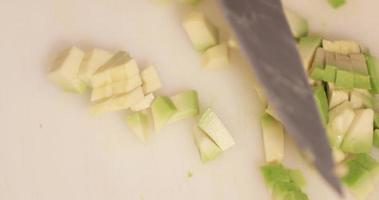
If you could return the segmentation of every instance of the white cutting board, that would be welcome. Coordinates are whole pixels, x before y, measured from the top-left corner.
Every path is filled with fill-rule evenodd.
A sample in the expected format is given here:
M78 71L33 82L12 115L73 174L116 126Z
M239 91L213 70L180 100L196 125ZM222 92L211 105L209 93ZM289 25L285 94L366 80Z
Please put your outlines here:
M260 175L259 167L264 161L258 119L259 114L262 110L253 88L253 78L248 66L240 63L228 69L206 70L201 68L200 57L192 48L180 26L180 17L186 9L172 6L157 6L145 0L5 0L0 2L0 53L1 57L0 78L0 199L5 200L185 200L269 200L269 195ZM203 108L211 106L220 116L235 138L237 145L216 160L205 165L201 163L190 132L194 121L190 120L172 125L151 137L147 144L141 144L130 132L122 120L123 113L108 114L98 117L88 115L88 95L81 96L65 93L46 79L46 72L49 65L59 51L72 45L77 45L83 48L98 47L115 51L121 49L129 51L143 67L153 62L158 68L164 84L161 94L171 94L184 89L196 89L199 93ZM313 31L333 38L355 39L368 46L375 55L379 55L379 24L377 10L379 4L378 0L350 0L346 6L336 11L330 8L324 0L285 0L286 4L308 18ZM318 199L332 200L337 198L318 176L303 163L289 141L286 162L289 166L302 169L308 180L307 192L311 200ZM213 5L206 8L218 26L223 26L222 18ZM378 193L372 195L371 200L378 200ZM186 177L190 170L193 174L192 178Z

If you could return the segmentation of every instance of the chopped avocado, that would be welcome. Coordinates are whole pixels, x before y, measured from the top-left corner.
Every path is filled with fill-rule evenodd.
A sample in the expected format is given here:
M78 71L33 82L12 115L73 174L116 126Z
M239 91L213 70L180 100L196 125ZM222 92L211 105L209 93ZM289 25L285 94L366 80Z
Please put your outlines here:
M202 162L205 163L209 161L213 160L217 157L223 152L208 135L201 130L196 126L194 128L193 134L194 132L194 137L195 143L198 149Z
M228 46L224 43L222 43L215 46L208 48L203 54L203 66L206 68L212 68L225 67L230 65L229 54Z
M155 67L154 66L150 66L142 71L141 74L142 79L143 83L143 89L146 95L147 94L153 92L161 88L162 86L162 84L158 74Z
M337 41L333 41L323 40L322 44L324 49L324 50L336 53L343 54L350 54L361 53L360 45L357 43L353 41L343 40Z
M171 97L171 99L177 109L177 112L171 117L170 122L180 121L181 120L198 115L199 111L199 104L198 95L196 91L192 90L189 90L178 94Z
M147 138L148 135L149 119L146 113L142 112L135 112L125 117L125 121L129 127L136 135L142 142L145 142Z
M269 105L268 104L266 109L265 112L273 117L277 120L279 121L279 118L277 114L273 109L272 106Z
M304 187L306 185L306 181L303 175L300 170L289 170L289 175L292 182L299 187Z
M265 181L265 182L270 188L274 187L275 183L278 182L291 182L291 178L287 170L282 164L274 162L273 163L269 163L261 167L261 172Z
M375 113L374 118L374 126L375 128L379 128L379 113Z
M330 109L332 109L337 106L344 102L349 100L349 93L343 90L328 90L329 110Z
M308 24L307 20L295 12L289 9L285 8L284 11L286 18L291 30L292 34L295 38L303 37L303 36L307 35L308 31Z
M309 72L309 76L314 80L323 80L324 76L325 66L325 53L323 49L321 48L317 48L313 61L311 68Z
M123 94L131 91L142 85L142 81L140 76L138 75L140 74L137 74L132 77L128 79L122 81L114 82L110 84L98 87L93 89L91 95L91 101L95 101L115 95Z
M157 96L151 105L151 109L154 122L155 130L159 130L168 123L170 119L177 111L177 109L174 104L169 97L163 96Z
M353 153L366 153L370 151L372 146L373 138L373 131L374 111L371 109L360 109L355 111L355 117L342 143L341 148L344 152Z
M347 159L346 164L348 168L348 171L346 175L342 177L342 182L347 186L354 196L358 199L366 199L368 195L374 188L374 184L370 173L359 165L358 163L353 160L348 160Z
M345 89L350 90L354 88L354 76L353 69L350 57L342 54L336 54L336 64L338 68L336 76L336 79L335 84L337 87Z
M127 53L123 51L119 51L105 64L97 70L95 74L93 75L91 80L92 84L92 87L95 88L110 84L114 82L122 81L130 78L138 74L139 73L139 69L137 64L135 60L131 59L131 58L128 53Z
M151 104L155 98L155 97L153 93L149 93L151 94L145 95L145 96L141 101L131 106L131 110L135 112L144 110L150 108Z
M90 112L95 115L100 114L107 112L117 111L127 109L129 108L136 103L140 101L144 98L144 94L142 89L143 88L139 87L129 93L114 96L94 102L90 107Z
M209 107L202 115L198 123L198 127L203 131L224 151L230 148L235 145L235 142L233 138L220 119Z
M293 182L279 181L274 184L272 193L273 199L278 200L294 200L296 199L291 199L289 198L291 194L298 193L302 193L299 187L295 184Z
M372 92L377 94L378 92L379 94L379 60L374 57L370 56L371 55L366 55L366 58L368 70L370 77L371 82Z
M374 132L373 145L378 148L379 148L379 129L376 129Z
M329 4L334 8L337 8L344 5L346 2L346 0L328 0Z
M336 58L335 53L325 51L325 67L323 80L328 82L332 82L334 83L336 79L337 68L336 65Z
M339 148L347 132L353 121L355 116L355 113L350 102L346 101L345 102L339 105L332 109L329 113L329 118L330 120L328 126L328 132L329 140L332 146Z
M350 101L354 109L365 108L372 108L374 103L373 104L373 99L371 94L366 90L360 89L355 89L350 92Z
M365 56L362 54L350 54L350 55L352 66L354 73L354 87L357 88L365 89L370 90L371 88L370 75L369 77L368 68L366 62Z
M49 79L54 82L68 92L72 92L82 94L86 89L86 85L79 79L78 75L80 68L81 63L84 56L84 52L80 49L76 47L71 48L64 51L57 57L51 70L48 75Z
M304 67L307 72L310 66L314 55L316 50L321 44L322 38L318 36L306 36L300 38L298 44L297 44L303 64Z
M113 56L110 52L100 49L95 48L86 52L82 62L81 65L79 73L79 77L86 85L90 87L92 86L91 81L93 74L102 66Z
M264 149L265 154L266 162L270 162L277 161L279 162L283 160L284 156L284 129L281 123L275 119L270 115L266 113L261 117L261 122L262 134Z
M320 113L320 114L323 124L327 124L329 120L328 112L329 108L328 104L328 100L323 86L318 86L314 88L313 89L313 93L316 103L317 106Z
M184 20L182 24L185 30L188 35L190 40L196 49L197 50L202 52L218 43L217 29L211 24L203 13L199 12L191 12Z

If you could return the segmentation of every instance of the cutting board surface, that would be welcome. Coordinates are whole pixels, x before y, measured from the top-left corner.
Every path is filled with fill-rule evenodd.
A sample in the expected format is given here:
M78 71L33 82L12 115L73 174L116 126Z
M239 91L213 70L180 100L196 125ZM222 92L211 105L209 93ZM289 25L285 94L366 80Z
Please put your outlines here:
M146 0L38 0L30 1L20 0L4 1L0 1L0 53L1 57L0 78L0 199L13 200L163 200L264 200L270 198L259 172L259 167L264 161L258 118L263 109L254 91L253 76L248 66L242 62L235 62L234 66L226 69L210 70L202 69L200 56L193 49L180 25L183 14L188 11L189 7L157 6ZM236 140L236 146L214 161L204 165L200 161L191 133L195 120L188 120L171 125L152 135L146 144L141 144L122 121L123 113L114 113L93 117L88 114L88 94L81 96L65 93L46 79L46 71L59 50L75 45L85 49L97 47L115 51L120 49L129 51L143 68L152 63L156 65L165 87L158 93L170 95L185 89L195 89L199 92L202 108L212 107L224 122ZM374 55L379 56L379 23L377 11L379 4L378 0L349 0L346 6L338 10L332 10L324 0L284 0L285 5L299 12L309 19L312 32L334 39L354 39L369 47ZM301 160L291 141L287 141L286 162L288 166L302 169L308 181L307 192L311 199L338 199L313 170ZM214 0L201 5L217 26L226 27ZM371 196L371 200L378 200L378 193Z

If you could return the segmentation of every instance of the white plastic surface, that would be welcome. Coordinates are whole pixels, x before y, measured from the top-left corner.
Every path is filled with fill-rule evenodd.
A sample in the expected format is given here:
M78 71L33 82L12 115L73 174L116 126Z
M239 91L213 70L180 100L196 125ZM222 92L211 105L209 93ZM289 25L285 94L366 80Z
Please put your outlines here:
M201 68L201 57L193 49L180 25L181 14L189 8L169 6L157 6L146 0L1 0L0 5L0 55L1 59L0 76L0 199L9 200L183 200L269 200L269 194L260 175L259 167L264 161L258 118L262 109L253 88L253 77L248 66L239 63L228 69L206 70ZM76 44L83 48L96 47L115 51L119 49L126 50L145 68L151 63L157 66L164 85L161 94L171 95L183 89L197 89L203 107L211 106L224 122L236 140L236 145L216 160L204 165L200 160L191 133L194 119L172 125L153 135L144 146L128 129L122 120L123 113L106 114L99 117L91 117L88 112L89 95L79 96L64 92L47 80L46 70L59 50ZM355 39L369 47L374 55L379 55L379 24L377 11L379 0L349 0L346 6L336 11L329 7L325 0L285 0L286 4L308 18L313 32L334 38ZM338 200L312 169L303 163L289 140L286 162L289 166L302 169L308 181L307 192L311 199ZM212 16L212 20L219 26L223 26L222 17L216 10L214 6L202 5ZM378 193L371 196L371 200L378 200ZM194 175L190 178L186 175L190 172Z

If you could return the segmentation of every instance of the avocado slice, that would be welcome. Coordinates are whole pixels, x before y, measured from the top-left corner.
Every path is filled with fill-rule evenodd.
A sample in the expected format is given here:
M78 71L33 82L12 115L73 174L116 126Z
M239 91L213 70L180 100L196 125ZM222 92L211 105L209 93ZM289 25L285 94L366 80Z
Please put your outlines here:
M172 101L169 97L165 96L159 96L154 99L154 100L151 105L151 110L153 118L155 130L159 130L168 123L170 119L177 111L177 109Z
M283 160L284 156L284 129L281 123L275 119L270 115L266 113L261 117L261 123L263 142L266 161L266 162L270 162L277 161L279 162Z
M353 153L366 153L370 151L372 147L373 137L373 131L374 111L371 109L360 109L355 111L355 117L342 143L341 148L344 152Z
M142 86L145 94L147 94L156 91L162 87L162 84L157 71L155 67L153 66L151 66L145 69L141 72L141 76L143 84Z
M171 117L170 122L174 122L182 120L191 117L193 117L199 114L199 104L198 95L196 91L194 90L189 90L178 94L171 97L170 97L172 101L177 109L177 112Z
M141 140L139 141L146 142L148 135L149 119L148 115L144 112L135 112L125 117L125 121L134 134Z
M195 126L193 131L195 143L198 149L202 162L205 163L209 161L213 160L217 157L222 154L223 151L222 151L210 137L196 126Z

